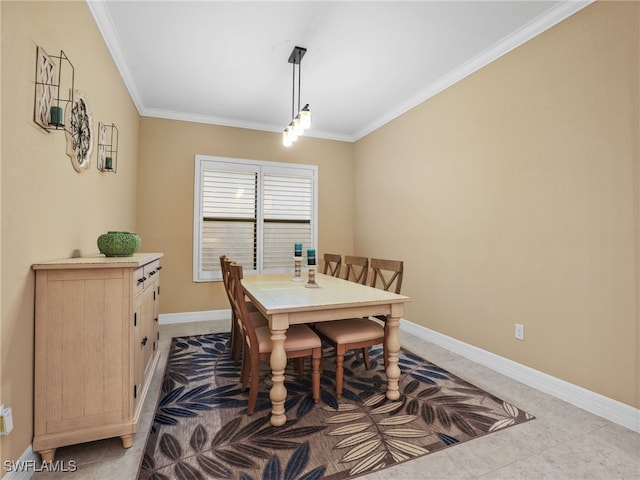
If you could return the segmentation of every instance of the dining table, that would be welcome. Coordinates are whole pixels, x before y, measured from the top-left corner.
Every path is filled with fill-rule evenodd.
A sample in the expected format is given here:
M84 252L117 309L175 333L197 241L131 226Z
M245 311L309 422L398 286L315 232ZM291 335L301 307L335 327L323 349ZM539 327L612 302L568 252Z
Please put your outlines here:
M268 319L272 343L272 352L270 358L270 365L272 372L272 386L269 393L272 405L271 425L280 426L286 422L285 403L287 392L284 382L287 358L284 346L287 330L290 325L315 323L342 319L381 316L386 317L384 347L387 382L386 397L390 400L398 400L400 396L399 389L400 370L398 364L398 356L400 348L399 326L405 303L411 299L406 296L331 276L317 273L313 283L308 283L306 278L293 276L289 274L258 274L245 276L242 282L246 295L258 310Z

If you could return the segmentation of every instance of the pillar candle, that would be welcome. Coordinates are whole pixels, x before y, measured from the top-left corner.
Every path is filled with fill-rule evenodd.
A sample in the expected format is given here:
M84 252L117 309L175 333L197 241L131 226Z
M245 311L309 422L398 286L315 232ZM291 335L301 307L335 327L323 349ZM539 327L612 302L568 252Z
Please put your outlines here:
M296 258L297 257L301 257L302 255L302 244L300 243L295 243L294 250Z
M308 265L316 265L315 249L308 249L307 252Z
M50 122L49 120L50 125L58 126L62 126L63 124L63 112L61 107L57 106L51 106L50 111Z

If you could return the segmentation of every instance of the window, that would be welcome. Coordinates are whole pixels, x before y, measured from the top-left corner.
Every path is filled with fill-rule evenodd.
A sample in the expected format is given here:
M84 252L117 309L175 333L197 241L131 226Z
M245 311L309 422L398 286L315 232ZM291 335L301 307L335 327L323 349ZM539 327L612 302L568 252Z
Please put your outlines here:
M317 166L235 159L197 155L195 160L193 277L196 282L221 279L220 256L225 255L242 265L246 274L291 271L293 267L293 249L295 243L302 243L304 248L313 248L317 240Z

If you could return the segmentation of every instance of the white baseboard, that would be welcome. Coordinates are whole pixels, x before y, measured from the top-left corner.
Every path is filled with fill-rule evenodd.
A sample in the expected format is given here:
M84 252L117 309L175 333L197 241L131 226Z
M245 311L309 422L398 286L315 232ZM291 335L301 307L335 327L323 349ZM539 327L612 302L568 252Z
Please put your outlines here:
M223 310L214 310L164 314L160 314L158 318L158 323L162 325L165 324L172 324L196 322L202 321L223 320L231 318L231 309L225 309Z
M513 379L627 428L640 433L640 410L618 401L562 380L500 356L424 327L402 318L400 328L405 331L509 377ZM230 309L170 314L159 315L159 324L165 324L230 319Z
M403 319L400 328L407 332L500 373L520 382L615 423L640 433L640 410L628 405L557 378L471 345Z
M16 460L12 466L7 465L6 461L3 467L6 474L3 478L3 480L30 480L33 474L40 462L40 456L34 452L30 444L17 461Z

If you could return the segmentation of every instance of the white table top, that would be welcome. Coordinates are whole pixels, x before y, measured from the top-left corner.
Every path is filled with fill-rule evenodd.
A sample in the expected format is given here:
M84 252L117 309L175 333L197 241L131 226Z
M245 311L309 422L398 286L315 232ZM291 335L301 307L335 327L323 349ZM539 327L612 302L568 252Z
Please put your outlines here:
M306 288L307 275L302 273L302 281L292 281L293 274L272 274L246 275L242 282L247 294L255 303L259 303L268 315L272 314L319 310L336 307L354 307L366 305L387 305L395 303L404 303L410 301L408 297L368 286L322 274L316 273L316 280L317 288Z

